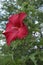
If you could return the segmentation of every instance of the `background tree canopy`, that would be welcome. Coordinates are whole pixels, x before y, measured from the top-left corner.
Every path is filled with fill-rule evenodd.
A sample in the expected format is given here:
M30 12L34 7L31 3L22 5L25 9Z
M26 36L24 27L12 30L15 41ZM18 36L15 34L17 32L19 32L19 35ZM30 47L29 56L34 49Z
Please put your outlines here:
M0 10L0 65L43 65L43 0L0 0L0 7L1 5ZM2 35L2 31L5 30L6 24L8 21L8 17L13 14L19 13L20 12L26 12L27 16L24 21L24 22L28 27L29 32L28 36L24 39L20 40L17 39L16 41L13 41L9 47L7 46L5 36Z

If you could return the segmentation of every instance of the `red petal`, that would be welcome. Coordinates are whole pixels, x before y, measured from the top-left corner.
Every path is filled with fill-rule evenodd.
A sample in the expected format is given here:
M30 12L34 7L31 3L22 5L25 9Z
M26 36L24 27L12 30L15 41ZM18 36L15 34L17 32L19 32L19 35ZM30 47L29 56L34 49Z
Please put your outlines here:
M14 28L9 31L10 30L8 30L3 33L6 37L7 44L10 45L10 41L11 42L17 38L18 29Z
M12 23L10 22L9 21L6 25L6 31L12 29L10 28L14 27Z
M19 27L22 25L23 21L26 16L26 13L22 12L18 14L15 14L9 17L9 21L11 24L12 22L14 26Z
M6 31L3 33L6 37L7 44L10 45L10 41L11 42L17 38L21 39L25 37L28 33L28 29L27 28L25 24L24 26L23 20L26 16L27 15L23 12L22 12L18 14L15 14L9 17L9 21L6 25Z
M21 23L25 18L27 16L25 12L21 12L20 14L19 12L19 17Z
M25 37L28 33L28 28L24 25L23 27L19 28L18 38L21 39Z
M20 27L19 15L17 14L13 14L15 15L11 15L9 18L9 22L13 24L14 26L19 27Z
M9 19L10 22L14 23L14 21L18 22L16 21L18 18L18 14L14 14L10 16Z

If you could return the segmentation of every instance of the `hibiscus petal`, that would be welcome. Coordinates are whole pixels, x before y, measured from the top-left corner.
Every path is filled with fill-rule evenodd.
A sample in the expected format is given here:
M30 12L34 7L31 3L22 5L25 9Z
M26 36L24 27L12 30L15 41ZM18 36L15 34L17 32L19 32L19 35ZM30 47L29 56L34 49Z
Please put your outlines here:
M6 25L6 29L5 32L2 33L5 35L7 43L7 45L10 45L10 41L11 42L16 39L18 38L21 39L25 37L28 33L28 28L27 27L23 22L24 18L26 17L26 13L22 12L21 13L12 15L9 17L9 21Z
M10 22L9 21L6 25L6 31L12 29L10 28L14 27L12 23Z
M15 20L16 21L18 18L18 14L14 14L9 17L9 22L10 20L13 24Z
M24 22L23 21L27 15L26 14L25 12L21 12L20 14L19 12L19 16L20 22Z
M25 24L23 27L19 28L18 38L21 39L25 37L25 35L26 37L28 33L28 29Z
M10 41L11 42L17 38L18 29L14 28L9 31L5 31L3 34L5 35L8 47L10 45Z
M26 16L26 13L22 12L18 14L14 14L9 17L9 21L11 24L12 22L14 26L19 27L22 25L23 21Z
M13 24L14 26L19 27L20 27L19 15L18 14L14 14L9 17L9 22Z

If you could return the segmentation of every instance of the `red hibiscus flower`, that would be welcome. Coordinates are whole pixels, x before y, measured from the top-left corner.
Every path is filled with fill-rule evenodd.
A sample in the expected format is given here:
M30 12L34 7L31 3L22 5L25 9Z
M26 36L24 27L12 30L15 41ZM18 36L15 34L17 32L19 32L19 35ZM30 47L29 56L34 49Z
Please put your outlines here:
M22 39L28 34L28 30L27 26L23 23L24 18L26 17L26 13L22 12L21 13L12 15L9 17L9 21L6 25L6 29L5 32L2 33L5 35L6 39L8 45L10 45L10 44L12 41L18 39L16 38L21 39Z

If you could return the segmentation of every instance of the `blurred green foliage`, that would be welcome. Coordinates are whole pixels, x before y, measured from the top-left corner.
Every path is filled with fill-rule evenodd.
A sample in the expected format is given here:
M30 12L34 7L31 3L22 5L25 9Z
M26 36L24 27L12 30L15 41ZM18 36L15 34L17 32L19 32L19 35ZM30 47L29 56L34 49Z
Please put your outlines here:
M43 23L43 13L38 11L38 8L43 4L43 0L19 0L13 1L15 0L8 0L10 1L5 0L3 3L2 11L3 10L4 10L6 11L5 15L1 16L0 21L0 22L4 21L8 21L8 17L13 14L17 13L22 12L22 11L27 13L27 16L25 20L24 21L28 27L29 33L27 37L21 40L19 40L19 39L11 43L11 45L9 47L5 44L3 45L1 50L2 52L0 55L0 65L43 65L43 47L42 49L43 45L43 35L42 37L40 33L40 38L32 36L32 32L35 31L33 32L37 32L41 33L40 28L40 24ZM35 24L35 21L38 21L38 24ZM34 47L37 46L37 48ZM39 42L37 41L40 40ZM1 31L0 33L1 35Z

